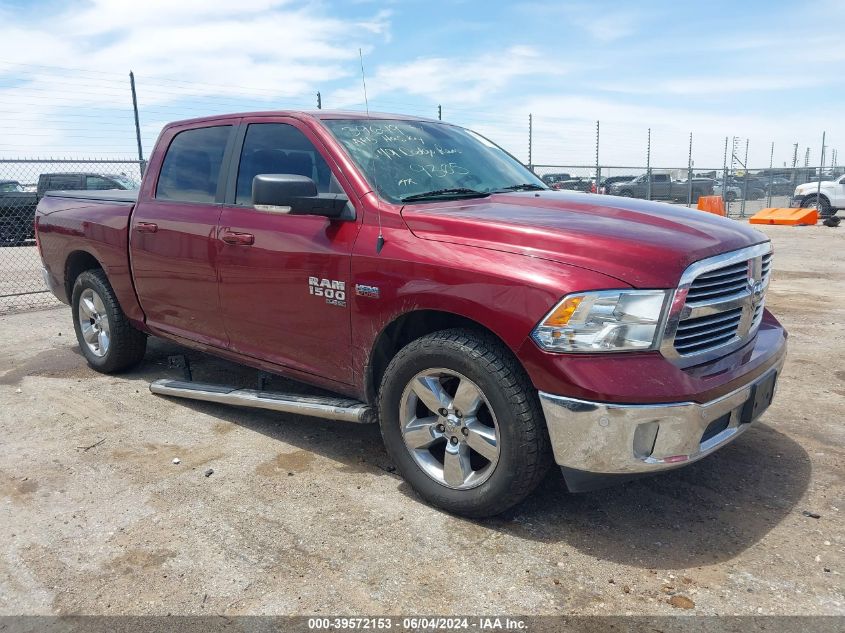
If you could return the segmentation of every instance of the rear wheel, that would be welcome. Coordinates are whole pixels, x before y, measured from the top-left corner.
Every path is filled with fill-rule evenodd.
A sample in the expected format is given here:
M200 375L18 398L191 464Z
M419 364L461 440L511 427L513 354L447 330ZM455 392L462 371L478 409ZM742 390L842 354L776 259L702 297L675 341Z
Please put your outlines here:
M129 368L142 360L146 347L146 335L133 327L123 312L103 270L83 271L75 281L72 294L72 303L74 326L79 346L89 365L97 371L104 373L116 372Z
M818 202L816 194L807 197L802 201L801 206L804 208L817 208L819 212L820 217L827 218L834 214L829 201L824 196L818 197Z
M620 191L618 195L622 197L633 197L633 191L629 189L624 189Z
M725 195L725 200L728 202L734 202L736 199L736 194L732 191L728 191Z
M492 516L509 509L530 494L542 479L551 463L548 435L536 392L522 369L503 345L491 336L467 330L446 330L425 336L410 343L397 354L387 368L379 393L379 415L382 434L387 450L403 477L425 500L450 512L472 517Z

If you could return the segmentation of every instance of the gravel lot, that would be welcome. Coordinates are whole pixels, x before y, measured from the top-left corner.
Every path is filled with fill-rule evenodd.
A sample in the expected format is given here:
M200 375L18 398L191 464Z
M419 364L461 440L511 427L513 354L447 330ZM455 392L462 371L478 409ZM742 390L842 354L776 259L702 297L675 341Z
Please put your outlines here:
M0 316L0 614L654 614L845 614L845 432L841 423L845 405L845 254L843 229L767 227L775 243L775 274L768 304L791 331L790 354L775 403L754 428L716 455L680 471L585 495L567 495L556 472L517 510L491 521L464 521L423 505L395 473L383 449L377 429L153 396L146 388L151 379L178 375L167 367L167 356L180 350L167 342L152 341L144 366L122 376L103 376L89 370L77 350L68 308ZM255 383L255 374L197 353L189 353L198 380ZM280 378L270 388L289 388Z

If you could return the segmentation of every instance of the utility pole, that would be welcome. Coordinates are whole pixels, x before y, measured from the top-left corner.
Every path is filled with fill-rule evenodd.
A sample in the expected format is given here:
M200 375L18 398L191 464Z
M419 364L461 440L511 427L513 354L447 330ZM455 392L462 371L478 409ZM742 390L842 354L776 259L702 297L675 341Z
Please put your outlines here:
M138 110L136 89L133 70L129 74L132 100L133 106L138 156L140 176L143 176L145 169L145 163L143 155L139 119L139 114Z
M321 109L322 108L321 95L320 91L317 91L316 95L317 99L317 109Z
M438 120L442 120L442 105L438 105Z

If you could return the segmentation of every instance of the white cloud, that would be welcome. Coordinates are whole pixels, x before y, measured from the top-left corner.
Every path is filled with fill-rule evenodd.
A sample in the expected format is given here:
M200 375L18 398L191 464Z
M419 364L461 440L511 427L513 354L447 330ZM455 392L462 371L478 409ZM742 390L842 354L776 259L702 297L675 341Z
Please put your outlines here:
M565 68L557 64L553 69L543 65L540 51L528 46L516 45L494 53L484 53L470 58L456 57L422 57L408 62L377 66L373 75L367 77L368 97L372 103L381 98L388 102L392 95L401 94L423 97L430 102L447 101L454 105L478 104L490 99L511 85L515 79L541 75L553 76L565 73ZM361 89L355 86L334 91L331 95L331 103L344 107L354 104L359 105L362 100Z

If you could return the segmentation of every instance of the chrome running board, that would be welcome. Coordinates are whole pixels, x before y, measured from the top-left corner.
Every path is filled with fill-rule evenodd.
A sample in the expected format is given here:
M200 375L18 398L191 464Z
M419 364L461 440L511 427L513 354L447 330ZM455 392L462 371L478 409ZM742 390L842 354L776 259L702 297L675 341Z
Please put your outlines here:
M371 423L376 421L373 408L361 401L339 397L307 396L249 389L244 389L228 386L167 379L161 379L150 383L150 392L157 394L245 407L262 409L354 423Z

